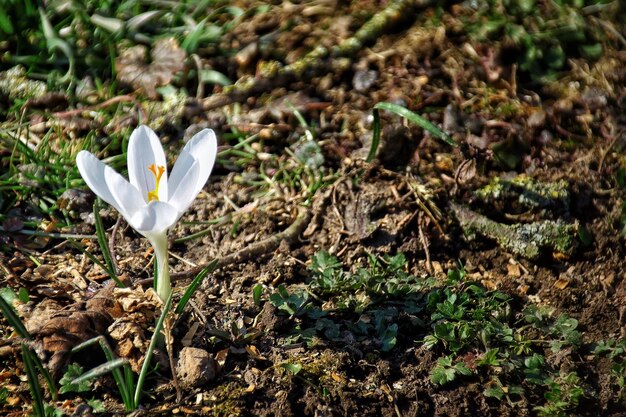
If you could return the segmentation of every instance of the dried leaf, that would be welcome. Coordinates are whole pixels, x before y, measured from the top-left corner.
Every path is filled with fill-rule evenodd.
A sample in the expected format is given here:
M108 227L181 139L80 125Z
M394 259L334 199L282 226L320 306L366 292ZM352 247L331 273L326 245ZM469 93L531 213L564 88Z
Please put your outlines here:
M514 277L520 277L521 275L521 269L519 265L520 264L514 263L516 264L507 264L507 272L509 276Z
M560 290L564 290L569 284L569 280L561 278L560 278L554 283L554 287Z
M125 313L141 312L145 315L154 316L154 312L159 310L162 306L161 302L154 290L150 288L144 292L142 289L122 288L115 288L113 291L113 295L115 299Z
M345 383L345 378L341 375L333 371L332 373L331 371L331 378L336 382L341 383Z
M224 366L229 353L229 349L227 348L221 350L217 352L215 356L215 360L218 365L218 370L221 370Z
M184 61L186 57L186 52L180 48L176 40L171 38L157 40L151 51L151 63L146 62L147 48L142 45L135 46L122 50L116 61L117 78L123 84L131 87L145 94L151 99L155 99L159 96L156 91L157 87L169 84L176 73L184 69Z
M132 313L125 316L118 318L108 329L109 336L117 342L115 349L116 353L119 357L128 359L131 367L136 372L140 372L143 357L150 342L146 339L146 330L148 326L143 315L139 313Z
M246 352L253 358L259 360L266 360L266 359L258 350L255 345L249 345L245 347Z

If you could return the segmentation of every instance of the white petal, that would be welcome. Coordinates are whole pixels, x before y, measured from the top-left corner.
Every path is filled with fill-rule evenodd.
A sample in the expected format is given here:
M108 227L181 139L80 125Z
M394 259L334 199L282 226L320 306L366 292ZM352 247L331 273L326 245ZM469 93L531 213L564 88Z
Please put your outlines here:
M130 219L140 210L147 205L138 189L119 174L110 168L104 172L105 181L120 210L120 212L130 224Z
M178 157L175 163L169 178L169 182L168 186L169 192L168 201L170 201L175 193L179 185L189 170L196 161L194 157L188 152L181 151L181 153Z
M125 217L126 210L120 205L112 193L110 187L109 183L106 178L114 178L117 176L122 181L127 182L125 179L111 168L100 161L94 155L87 151L80 151L76 158L77 166L81 175L91 190L98 196L116 209Z
M160 181L158 197L162 201L166 201L168 196L167 177L167 168L165 156L162 146L156 134L148 126L142 125L133 131L129 140L127 157L128 159L128 170L130 183L134 185L141 193L145 201L148 202L148 193L156 189L156 179L153 173L148 169L152 165L164 167L165 171Z
M168 203L175 207L179 213L179 216L183 214L192 203L204 185L198 182L198 178L201 169L200 164L189 155L188 154L182 155L179 157L180 163L177 161L176 167L185 167L184 175L180 179L176 188L173 188ZM183 170L179 169L176 173L177 174ZM188 164L189 160L192 164Z
M165 233L169 228L173 226L178 219L178 212L176 208L165 202L159 201L153 201L134 214L131 219L128 219L131 226L146 237L150 236L156 233Z
M199 165L199 173L192 188L197 189L193 199L200 190L204 187L213 168L217 153L217 142L215 134L212 129L205 129L193 136L183 149L173 168L169 183L169 187L173 190L170 196L174 194L176 190L185 176L185 172L190 169L192 164L191 160L197 161Z

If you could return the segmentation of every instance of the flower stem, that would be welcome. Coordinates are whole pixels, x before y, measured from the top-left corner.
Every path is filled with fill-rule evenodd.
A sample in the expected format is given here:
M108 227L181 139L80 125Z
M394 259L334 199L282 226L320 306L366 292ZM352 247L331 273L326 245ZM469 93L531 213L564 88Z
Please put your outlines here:
M168 299L171 293L171 287L169 267L167 234L165 233L160 233L158 234L152 234L149 239L154 249L157 265L157 275L155 279L156 292L164 303Z

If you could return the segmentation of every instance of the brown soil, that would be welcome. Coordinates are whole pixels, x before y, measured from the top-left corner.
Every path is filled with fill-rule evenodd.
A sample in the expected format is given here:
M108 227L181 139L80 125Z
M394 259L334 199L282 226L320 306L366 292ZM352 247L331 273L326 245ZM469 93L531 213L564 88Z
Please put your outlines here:
M532 415L543 400L535 391L512 403L483 396L487 377L479 373L439 387L428 376L442 351L423 348L421 341L428 331L401 325L395 348L383 353L375 342L319 339L315 346L285 340L300 322L265 302L256 306L251 295L254 285L264 284L267 295L281 284L291 291L309 281L307 267L313 253L327 249L354 271L372 255L405 253L411 274L441 278L461 261L471 281L509 295L519 312L528 303L549 306L578 320L584 345L577 351L547 357L557 368L576 369L588 392L569 416L626 416L625 399L610 377L611 361L589 353L594 341L625 337L626 282L623 269L626 254L620 220L626 191L615 180L624 165L626 54L609 48L597 62L574 57L559 80L542 87L503 59L504 46L476 43L462 29L460 18L470 13L460 6L450 6L434 25L435 9L420 10L343 62L245 100L237 117L227 125L224 108L210 109L183 122L213 128L223 134L232 126L261 135L279 125L263 143L263 152L280 156L263 165L259 160L242 169L225 163L217 166L205 191L171 234L176 239L207 228L193 223L223 218L204 237L172 245L171 251L186 261L172 259L174 274L242 250L287 229L305 210L311 218L298 237L242 262L226 265L208 276L175 329L175 353L187 345L208 351L216 373L199 387L185 388L178 403L168 370L149 382L155 396L146 395L144 403L149 415L177 413L194 415L323 416L519 416ZM102 293L103 272L65 247L46 246L34 255L42 265L37 267L22 255L2 257L8 267L7 284L13 288L28 287L32 300L22 313L47 322L48 330L37 330L45 345L42 351L58 374L69 359L71 345L101 332L114 319L130 313L105 310L104 328L91 296ZM352 6L323 1L318 8L276 6L273 14L248 19L222 40L221 48L239 50L271 33L278 48L258 51L245 61L206 54L207 63L235 78L258 73L261 63L276 59L292 63L318 44L332 47L355 32L379 6L379 2L353 2ZM590 233L591 240L569 255L547 250L532 261L511 253L486 236L466 240L449 204L460 203L496 221L511 224L560 219ZM309 198L298 186L277 181L261 191L250 183L261 172L270 175L283 163L291 170L285 150L305 133L290 109L276 102L286 96L314 128L325 162L326 174L336 169L338 179ZM564 206L529 209L514 199L486 201L474 193L495 178L513 178L521 173L547 184L565 180L569 196ZM383 140L374 164L362 162L370 147L372 106L381 101L399 103L443 126L461 146L452 148L395 115L383 112ZM151 278L149 245L129 228L121 227L116 237L115 252L121 272L135 282ZM124 351L125 356L139 360L153 317L145 318L129 331L138 342ZM121 411L111 379L96 383L96 397L106 396L108 406ZM4 363L2 377L27 390L14 377L22 372ZM283 367L286 362L303 365L296 376ZM228 332L231 344L215 338L215 329ZM109 209L103 220L113 226L118 214ZM45 304L54 301L57 313L45 315ZM83 326L74 336L66 327L75 322ZM133 312L151 308L146 298ZM515 159L511 166L501 160L503 153ZM61 347L44 338L61 337ZM162 131L178 137L174 125ZM181 286L189 282L184 276L174 284ZM360 79L372 76L371 86ZM87 249L98 252L95 242ZM69 401L67 411L77 407Z

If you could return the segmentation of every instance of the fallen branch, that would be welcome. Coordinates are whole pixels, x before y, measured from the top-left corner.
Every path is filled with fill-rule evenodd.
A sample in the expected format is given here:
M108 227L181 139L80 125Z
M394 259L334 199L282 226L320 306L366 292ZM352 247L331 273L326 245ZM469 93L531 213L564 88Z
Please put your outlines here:
M461 205L452 202L450 206L466 236L472 237L477 234L496 241L501 248L516 255L532 260L536 260L547 254L551 255L556 259L566 259L573 255L578 246L577 235L577 225L566 223L560 220L556 221L544 220L531 223L510 225L496 222Z
M82 114L83 112L99 110L106 107L116 104L124 102L131 102L138 108L145 120L147 120L147 115L143 108L141 104L134 96L130 95L120 95L122 96L117 96L100 103L90 106L75 109L61 112L53 113L54 116L61 119L66 118L71 118L78 115Z

